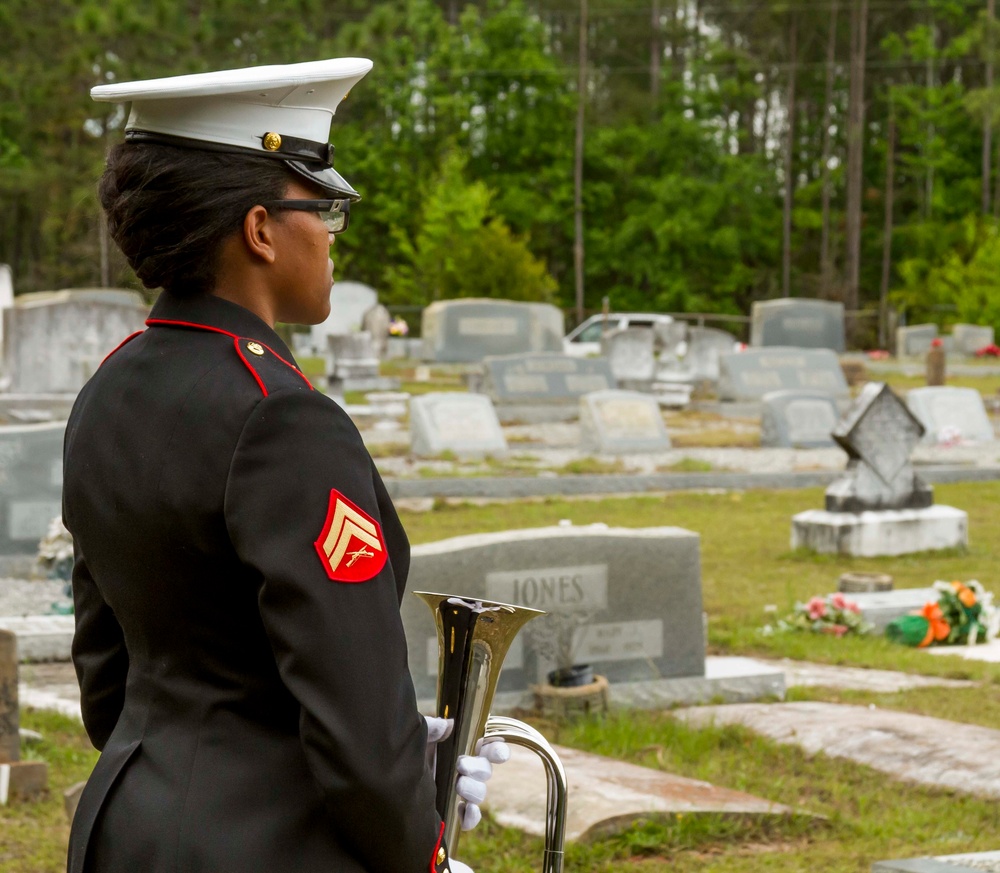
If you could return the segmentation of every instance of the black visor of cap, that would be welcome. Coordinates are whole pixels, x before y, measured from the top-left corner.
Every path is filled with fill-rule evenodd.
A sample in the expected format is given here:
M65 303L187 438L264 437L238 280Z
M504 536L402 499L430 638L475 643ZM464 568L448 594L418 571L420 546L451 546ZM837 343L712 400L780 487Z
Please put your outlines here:
M355 202L361 199L360 194L333 168L314 163L294 160L285 160L286 165L297 174L323 189L324 193L335 199L348 199Z

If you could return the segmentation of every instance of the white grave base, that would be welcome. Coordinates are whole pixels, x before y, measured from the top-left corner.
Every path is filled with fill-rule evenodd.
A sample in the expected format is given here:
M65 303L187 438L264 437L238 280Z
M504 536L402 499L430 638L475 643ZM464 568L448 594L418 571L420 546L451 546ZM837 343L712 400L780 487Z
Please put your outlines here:
M820 553L848 555L862 557L891 556L968 546L968 514L951 506L935 505L921 509L868 511L857 514L811 510L795 515L792 520L791 548L808 548Z

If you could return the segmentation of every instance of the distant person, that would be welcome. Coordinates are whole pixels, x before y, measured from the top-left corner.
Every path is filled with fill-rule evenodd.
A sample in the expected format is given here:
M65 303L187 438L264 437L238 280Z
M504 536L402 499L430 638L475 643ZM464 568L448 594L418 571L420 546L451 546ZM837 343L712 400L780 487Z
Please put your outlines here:
M70 873L413 873L469 871L443 848L427 749L449 726L418 714L399 611L409 564L409 543L374 465L348 415L305 379L274 327L277 321L316 325L329 315L333 265L328 253L336 235L346 230L357 193L333 167L328 126L336 106L372 66L366 59L340 59L102 86L92 92L96 100L133 103L124 142L111 149L99 191L111 234L146 288L163 288L144 331L123 342L81 392L68 422L65 446L64 520L74 537L75 662L86 729L101 755L76 810L69 846ZM490 761L469 757L459 782L467 827L477 822ZM494 763L507 757L503 744L486 748Z

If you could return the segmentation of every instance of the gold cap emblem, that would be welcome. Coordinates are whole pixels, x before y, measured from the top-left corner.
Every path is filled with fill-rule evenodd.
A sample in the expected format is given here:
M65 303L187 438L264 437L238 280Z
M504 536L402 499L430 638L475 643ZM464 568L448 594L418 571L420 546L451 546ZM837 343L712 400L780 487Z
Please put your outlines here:
M270 151L277 151L281 146L282 140L279 134L272 132L267 132L264 136L262 142L264 149Z
M264 356L264 348L259 343L255 342L248 342L247 347L248 350L255 355L260 356Z

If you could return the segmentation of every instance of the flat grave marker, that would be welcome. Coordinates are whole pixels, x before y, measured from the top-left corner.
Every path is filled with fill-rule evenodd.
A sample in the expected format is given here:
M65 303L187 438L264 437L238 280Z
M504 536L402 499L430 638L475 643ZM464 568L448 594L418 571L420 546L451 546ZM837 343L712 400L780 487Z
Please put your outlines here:
M448 451L460 456L498 456L507 452L507 444L490 398L482 395L453 392L436 392L412 397L410 404L411 452L419 457L432 457Z
M580 398L581 444L585 450L611 454L665 451L672 447L657 400L650 395L631 391L610 390L589 393Z
M996 438L993 426L986 411L982 396L976 389L945 386L929 386L908 391L906 399L907 405L924 426L925 431L922 442L932 444L945 441L953 434L965 442L994 442Z
M766 447L817 448L835 446L832 433L840 417L836 401L831 395L816 392L794 391L780 391L766 394L762 399L761 434L761 446Z

